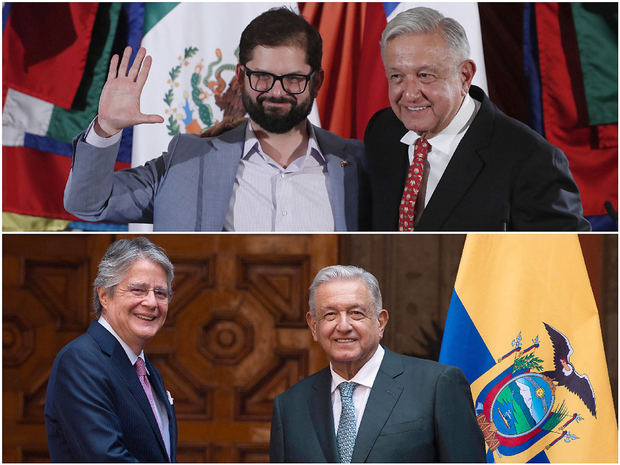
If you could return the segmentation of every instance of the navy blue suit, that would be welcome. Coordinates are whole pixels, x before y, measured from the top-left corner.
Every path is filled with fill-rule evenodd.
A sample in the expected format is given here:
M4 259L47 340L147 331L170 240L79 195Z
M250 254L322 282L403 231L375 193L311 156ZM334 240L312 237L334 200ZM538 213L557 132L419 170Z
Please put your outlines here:
M165 405L169 419L170 445L171 458L167 453L153 412L135 371L122 347L112 334L94 320L86 333L71 342L61 350L54 361L47 389L45 408L45 419L50 457L53 462L176 462L177 430L176 419L173 406L169 402L160 374L150 362L146 360L152 391Z

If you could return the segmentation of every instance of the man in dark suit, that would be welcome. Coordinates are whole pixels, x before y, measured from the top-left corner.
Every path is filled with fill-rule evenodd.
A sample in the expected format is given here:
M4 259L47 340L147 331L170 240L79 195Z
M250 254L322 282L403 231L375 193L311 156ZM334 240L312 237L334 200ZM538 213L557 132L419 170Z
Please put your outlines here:
M379 111L371 119L366 130L365 141L371 179L373 230L425 231L486 231L519 230L532 231L589 230L590 226L583 216L579 193L568 167L568 161L563 153L525 125L507 116L497 109L480 88L471 85L477 66L469 57L469 46L465 32L459 23L430 8L414 8L401 13L389 22L381 38L382 53L388 81L391 107Z
M388 319L388 311L382 308L381 295L376 278L368 272L354 266L333 266L322 269L315 278L310 288L310 300L307 321L313 336L330 359L330 366L303 380L275 398L271 430L270 457L273 462L485 462L484 440L475 418L470 388L463 374L458 368L394 353L379 345Z
M145 238L139 237L132 240L120 240L110 246L101 260L97 277L94 283L94 309L99 321L93 321L85 334L72 341L60 351L54 362L48 383L45 407L45 419L50 457L53 462L176 462L177 428L172 396L165 390L161 375L145 356L142 348L160 329L166 319L173 275L173 266L163 251Z

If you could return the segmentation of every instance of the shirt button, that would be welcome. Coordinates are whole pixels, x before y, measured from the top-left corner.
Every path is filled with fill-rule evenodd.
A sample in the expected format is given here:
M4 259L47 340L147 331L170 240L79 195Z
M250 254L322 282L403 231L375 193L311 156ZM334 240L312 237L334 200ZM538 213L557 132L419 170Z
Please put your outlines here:
M285 173L281 173L281 178L285 178Z
M282 211L282 216L286 216L287 215L287 211L285 210Z

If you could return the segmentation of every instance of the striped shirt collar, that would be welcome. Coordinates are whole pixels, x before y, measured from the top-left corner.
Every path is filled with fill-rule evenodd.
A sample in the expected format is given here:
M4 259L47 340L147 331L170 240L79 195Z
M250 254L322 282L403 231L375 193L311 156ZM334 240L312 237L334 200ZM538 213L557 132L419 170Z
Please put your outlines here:
M293 163L297 164L298 160L303 160L301 166L304 167L308 166L325 165L326 161L317 141L313 125L307 120L306 121L309 138L306 154ZM242 158L247 161L253 155L257 154L265 160L269 162L275 162L263 151L252 127L251 121L248 121L245 134L245 140Z

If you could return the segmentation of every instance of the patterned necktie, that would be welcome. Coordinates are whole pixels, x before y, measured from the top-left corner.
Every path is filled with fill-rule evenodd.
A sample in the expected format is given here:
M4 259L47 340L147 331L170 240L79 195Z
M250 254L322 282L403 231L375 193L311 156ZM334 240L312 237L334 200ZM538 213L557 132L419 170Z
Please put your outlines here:
M158 417L150 384L147 375L144 360L141 358L139 356L134 366L141 384L148 399L159 428L163 440L163 433Z
M399 231L414 231L414 216L415 206L422 182L425 162L426 157L431 147L427 140L419 137L414 144L414 154L412 162L409 168L404 190L399 209Z
M352 456L357 432L356 428L355 409L352 397L354 389L359 385L353 382L343 382L338 385L341 397L341 414L337 434L337 440L339 463L350 463Z

